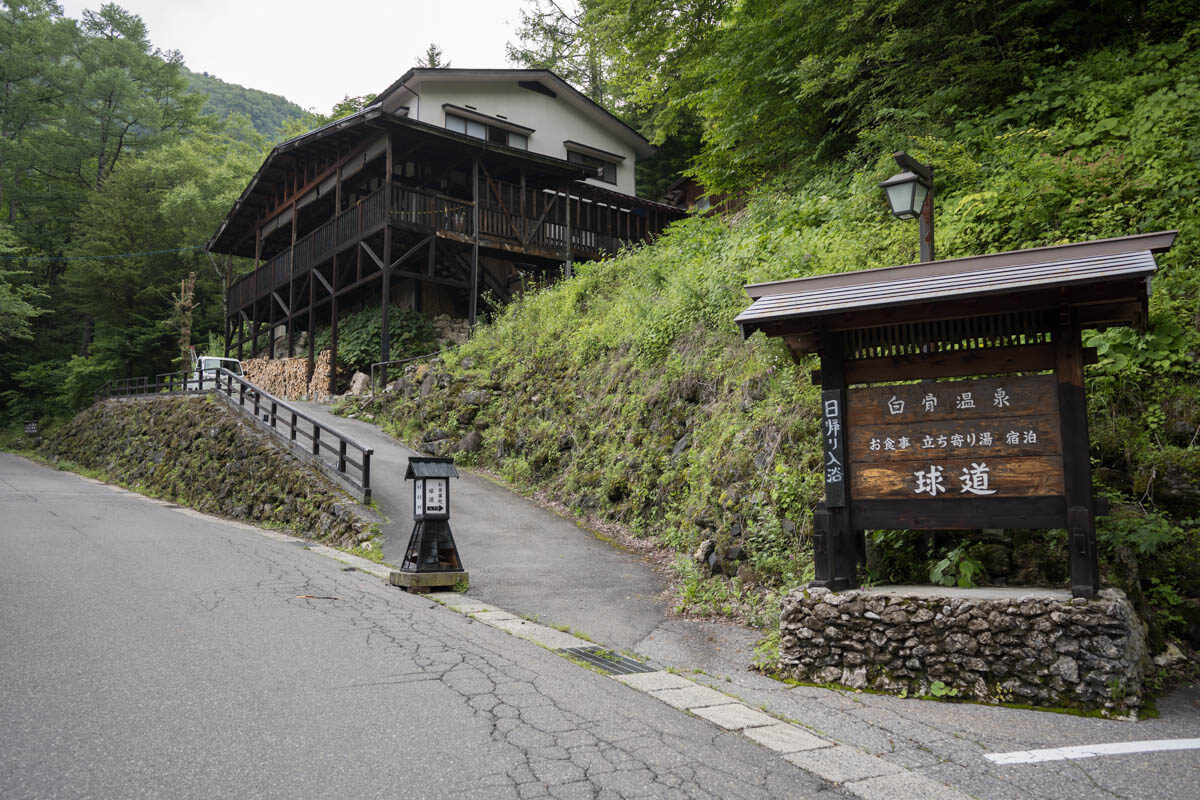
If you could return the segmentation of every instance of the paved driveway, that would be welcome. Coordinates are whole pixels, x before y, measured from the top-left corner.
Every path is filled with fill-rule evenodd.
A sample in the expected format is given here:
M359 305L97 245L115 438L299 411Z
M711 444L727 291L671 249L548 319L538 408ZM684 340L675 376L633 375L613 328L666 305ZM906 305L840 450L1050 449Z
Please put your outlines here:
M768 750L526 642L329 560L279 536L201 516L0 453L0 797L404 797L423 798L626 797L805 798L842 795Z

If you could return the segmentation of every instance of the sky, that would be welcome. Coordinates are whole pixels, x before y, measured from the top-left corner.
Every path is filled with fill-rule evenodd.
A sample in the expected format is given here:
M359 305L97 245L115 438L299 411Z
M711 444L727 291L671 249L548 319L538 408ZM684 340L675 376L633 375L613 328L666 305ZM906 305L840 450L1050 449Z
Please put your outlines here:
M304 108L324 113L344 97L379 93L412 66L432 42L437 44L452 67L479 68L507 67L505 44L513 38L523 0L298 0L115 0L116 4L143 18L155 48L180 51L189 70L208 73L224 81L284 96ZM103 1L58 0L66 16L80 20L84 9L98 9Z

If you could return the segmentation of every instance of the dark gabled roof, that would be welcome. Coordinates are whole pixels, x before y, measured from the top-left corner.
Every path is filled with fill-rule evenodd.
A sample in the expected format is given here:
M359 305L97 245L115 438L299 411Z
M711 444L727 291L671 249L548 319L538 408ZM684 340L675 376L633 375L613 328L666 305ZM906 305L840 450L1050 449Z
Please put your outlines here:
M652 154L657 150L644 136L553 72L545 69L480 69L458 68L411 68L376 97L381 100L404 86L415 77L430 77L483 78L510 77L519 82L525 81L548 82L557 90L567 95L578 105L582 105L599 113L605 119L619 127L625 135L635 137L642 151L639 160Z
M410 457L405 475L405 480L435 477L459 477L452 458L430 457Z
M735 319L745 337L758 330L779 333L816 329L835 316L843 329L849 316L862 313L861 327L870 327L880 310L922 304L995 298L1117 282L1128 285L1128 297L1106 297L1103 302L1114 305L1129 301L1146 302L1146 281L1157 268L1152 254L1169 250L1178 232L1163 232L954 259L748 285L745 290L755 301Z

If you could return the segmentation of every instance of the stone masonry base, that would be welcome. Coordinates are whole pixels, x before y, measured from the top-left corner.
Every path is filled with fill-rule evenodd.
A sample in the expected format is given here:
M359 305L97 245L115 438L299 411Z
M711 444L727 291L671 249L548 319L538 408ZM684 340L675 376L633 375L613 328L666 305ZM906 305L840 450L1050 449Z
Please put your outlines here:
M786 676L803 682L840 685L899 694L952 696L965 699L1124 713L1140 707L1146 646L1145 629L1122 591L1105 588L1094 600L1073 599L1065 592L962 590L927 587L891 587L885 590L861 589L836 593L824 588L795 589L782 601L780 671Z

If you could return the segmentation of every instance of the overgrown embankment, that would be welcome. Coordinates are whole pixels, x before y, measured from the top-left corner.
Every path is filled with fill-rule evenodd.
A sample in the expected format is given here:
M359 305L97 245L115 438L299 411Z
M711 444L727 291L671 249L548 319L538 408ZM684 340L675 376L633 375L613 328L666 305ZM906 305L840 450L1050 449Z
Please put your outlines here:
M752 583L777 591L809 577L811 513L822 492L816 392L807 373L816 363L794 365L780 342L757 335L742 342L732 319L750 303L741 289L745 283L915 262L917 230L890 218L877 185L896 169L885 154L902 147L937 166L937 254L945 258L1178 228L1175 249L1160 255L1146 332L1119 329L1087 335L1102 361L1088 370L1095 489L1112 500L1114 512L1100 527L1105 582L1124 588L1151 624L1156 648L1166 633L1200 640L1200 330L1200 165L1192 132L1200 128L1200 54L1180 43L1101 52L1053 72L986 117L965 118L955 127L914 141L882 129L863 132L864 145L849 157L763 186L736 218L693 217L677 224L655 244L577 268L576 277L521 298L440 363L406 372L390 410L392 431L406 440L492 470L528 492L544 492L579 514L618 523L679 552L682 610L741 613L769 608L768 594L744 591ZM1062 585L1068 562L1063 531L1016 531L1000 537L946 536L929 559L908 532L876 532L867 579L877 581Z
M40 449L44 457L68 462L137 491L220 516L290 529L298 534L350 548L370 538L369 523L353 509L353 504L321 477L284 452L218 400L208 397L108 400L89 407L49 436Z

